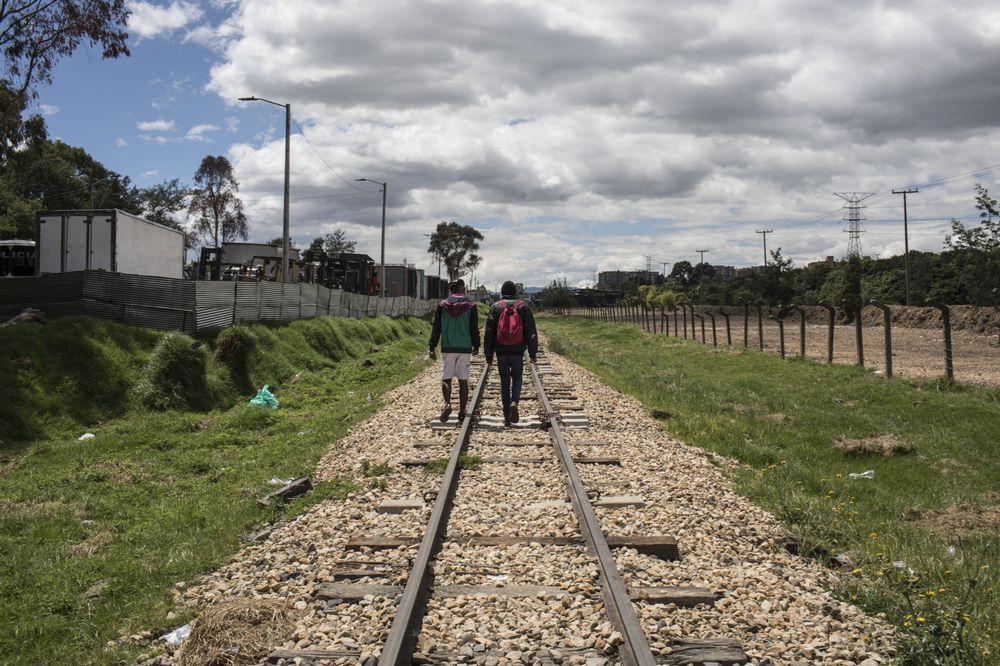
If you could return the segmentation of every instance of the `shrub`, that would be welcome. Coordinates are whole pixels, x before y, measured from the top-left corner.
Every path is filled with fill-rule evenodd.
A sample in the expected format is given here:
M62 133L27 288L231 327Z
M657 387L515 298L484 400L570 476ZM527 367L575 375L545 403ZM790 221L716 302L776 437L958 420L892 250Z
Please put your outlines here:
M160 340L143 370L137 389L140 400L148 407L159 410L192 408L197 409L207 408L210 399L206 376L207 357L200 344L182 333L169 333Z

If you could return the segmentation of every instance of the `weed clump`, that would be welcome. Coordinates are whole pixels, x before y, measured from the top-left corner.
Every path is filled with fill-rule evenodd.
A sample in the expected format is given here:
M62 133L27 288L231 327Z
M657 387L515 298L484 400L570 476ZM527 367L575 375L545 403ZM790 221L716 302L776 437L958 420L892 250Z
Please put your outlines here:
M913 448L912 444L892 434L885 434L862 439L838 439L833 447L848 455L871 454L877 454L887 457L898 455L904 455L912 452Z
M246 368L253 353L257 346L257 337L251 329L244 325L238 325L222 330L217 336L215 358L234 370Z
M223 330L217 335L215 358L228 369L233 382L242 393L254 388L249 373L250 360L258 347L258 338L248 326L238 325Z
M154 410L183 409L201 409L206 407L209 401L209 394L206 375L207 359L201 345L188 336L180 333L169 333L159 341L145 367L137 387L137 394L144 405Z
M209 665L230 666L256 663L266 658L270 649L291 634L295 626L296 613L280 601L263 599L240 599L218 602L206 608L194 623L191 634L180 651L179 660L183 666L205 666Z

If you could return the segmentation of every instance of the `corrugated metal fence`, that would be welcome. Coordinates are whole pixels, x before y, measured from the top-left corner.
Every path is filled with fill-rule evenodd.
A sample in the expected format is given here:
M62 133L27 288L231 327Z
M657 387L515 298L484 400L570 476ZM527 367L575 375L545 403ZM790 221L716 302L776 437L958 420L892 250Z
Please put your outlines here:
M131 275L102 271L76 272L0 280L0 321L13 317L27 307L39 308L50 318L74 315L88 315L151 328L191 331L199 329L224 327L247 321L286 321L327 315L358 318L380 316L422 316L431 312L436 303L408 297L392 297L382 298L333 290L314 284L285 284L269 282L241 282L191 281L160 277Z

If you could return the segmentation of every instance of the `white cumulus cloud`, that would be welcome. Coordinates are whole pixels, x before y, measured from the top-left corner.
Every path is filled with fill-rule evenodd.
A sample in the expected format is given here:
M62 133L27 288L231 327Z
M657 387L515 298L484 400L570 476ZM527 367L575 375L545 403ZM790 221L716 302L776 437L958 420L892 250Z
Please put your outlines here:
M194 141L210 141L205 135L206 132L216 131L220 129L219 126L211 124L199 124L189 129L185 137L186 139Z
M171 131L175 129L175 122L172 120L161 119L151 121L141 121L136 124L138 129L142 131Z
M202 17L204 13L198 5L193 2L175 1L168 5L162 5L141 1L135 1L128 3L131 14L129 21L129 32L144 38L151 38L163 33L169 33L196 21Z

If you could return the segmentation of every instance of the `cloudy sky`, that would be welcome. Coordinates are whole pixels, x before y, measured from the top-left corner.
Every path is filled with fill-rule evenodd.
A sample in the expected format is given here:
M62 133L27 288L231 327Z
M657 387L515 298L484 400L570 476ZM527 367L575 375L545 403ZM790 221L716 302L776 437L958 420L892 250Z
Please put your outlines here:
M883 257L902 253L902 198L892 188L920 187L908 200L912 249L939 250L953 216L975 223L973 184L979 181L1000 195L1000 6L990 0L914 1L703 0L697 3L662 0L410 0L402 1L213 0L131 3L131 58L109 62L86 50L63 62L38 102L53 135L79 146L141 185L172 177L189 183L203 156L225 154L236 168L255 241L280 236L284 117L281 107L236 101L246 95L293 105L291 234L298 245L340 226L378 261L382 194L363 178L388 182L387 262L407 261L435 272L424 238L441 220L455 220L482 230L484 261L474 278L494 287L508 277L535 286L563 276L572 284L591 284L598 270L670 267L677 260L697 261L699 248L709 263L742 266L762 263L764 228L769 250L778 247L798 264L846 252L842 202L833 192L871 192L863 253Z

